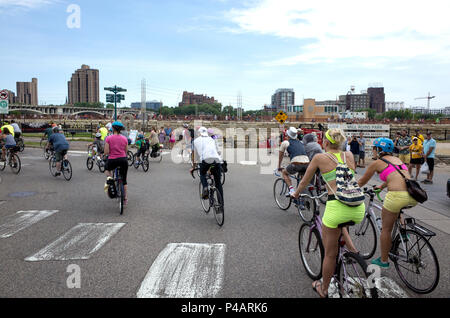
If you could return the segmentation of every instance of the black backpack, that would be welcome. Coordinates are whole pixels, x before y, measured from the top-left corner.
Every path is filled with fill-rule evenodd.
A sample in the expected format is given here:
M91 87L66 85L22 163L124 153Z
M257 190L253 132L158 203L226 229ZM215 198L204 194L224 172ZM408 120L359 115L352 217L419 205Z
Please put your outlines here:
M403 173L397 167L397 166L386 160L382 158L380 158L382 161L391 165L399 172L404 179L406 183L408 193L414 198L417 202L422 203L426 202L428 200L428 196L425 190L422 189L417 181L409 179L407 179Z

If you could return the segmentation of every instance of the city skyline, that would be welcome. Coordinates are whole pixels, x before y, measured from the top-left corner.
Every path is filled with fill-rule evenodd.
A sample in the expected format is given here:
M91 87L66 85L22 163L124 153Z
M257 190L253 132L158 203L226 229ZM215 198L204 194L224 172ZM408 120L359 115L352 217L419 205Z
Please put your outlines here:
M385 85L386 101L403 101L406 107L426 107L426 100L414 100L430 93L436 97L431 103L431 108L442 108L450 105L450 94L446 87L450 66L448 55L450 22L441 17L450 6L446 1L430 0L425 9L416 1L408 2L407 19L400 4L382 5L385 1L372 10L393 22L397 14L396 25L371 24L373 18L365 13L364 6L340 6L336 3L308 4L288 0L274 1L270 0L246 2L228 0L192 1L188 4L178 0L117 3L105 5L101 2L77 1L81 11L80 28L69 28L66 24L69 15L66 11L70 1L34 0L21 1L2 0L0 6L3 18L0 24L9 45L2 50L0 88L15 91L15 83L35 77L39 79L39 104L64 104L67 97L67 84L74 70L84 63L100 71L100 101L105 103L106 92L102 88L116 84L127 89L125 106L141 100L141 80L145 77L147 84L147 100L162 100L166 106L177 106L182 99L183 91L196 92L213 96L223 104L236 106L238 91L242 92L243 109L259 109L270 102L276 88L291 87L296 91L296 104L301 104L302 99L332 100L345 93L354 85L359 91L367 88L369 83L381 82ZM349 15L354 17L357 28L348 22ZM434 18L426 17L428 12L433 12ZM113 21L130 21L125 24ZM16 41L24 37L28 41Z

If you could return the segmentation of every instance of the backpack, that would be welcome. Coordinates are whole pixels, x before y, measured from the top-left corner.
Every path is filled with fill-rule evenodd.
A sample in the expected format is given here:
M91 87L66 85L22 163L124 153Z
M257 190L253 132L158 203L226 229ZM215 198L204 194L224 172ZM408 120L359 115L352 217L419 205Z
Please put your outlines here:
M337 164L336 171L336 183L337 187L336 192L332 190L337 200L346 205L352 207L358 206L364 203L365 199L364 193L358 184L354 175L351 171L346 162L345 152L343 155L343 163L340 163L334 155L327 153L325 154ZM327 183L330 189L332 189L329 185L327 181Z

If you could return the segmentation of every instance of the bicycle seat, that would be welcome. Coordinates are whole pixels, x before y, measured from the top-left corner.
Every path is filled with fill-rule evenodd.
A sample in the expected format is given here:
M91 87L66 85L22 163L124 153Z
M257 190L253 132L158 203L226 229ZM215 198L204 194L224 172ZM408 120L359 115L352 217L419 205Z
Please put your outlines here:
M355 222L351 221L349 222L343 223L338 225L338 228L343 228L348 226L352 226L355 225Z

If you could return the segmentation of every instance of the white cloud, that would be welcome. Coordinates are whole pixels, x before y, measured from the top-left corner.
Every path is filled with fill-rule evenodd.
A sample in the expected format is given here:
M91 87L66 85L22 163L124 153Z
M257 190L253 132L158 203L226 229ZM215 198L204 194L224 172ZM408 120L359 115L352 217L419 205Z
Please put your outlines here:
M299 49L298 55L264 63L267 66L293 65L300 63L332 63L342 59L352 58L377 60L379 58L385 59L403 60L418 57L430 57L435 60L446 61L450 54L450 20L448 16L450 9L450 0L381 0L370 2L358 0L326 1L280 0L258 0L242 9L231 9L225 16L236 25L240 31L302 40L304 44Z

